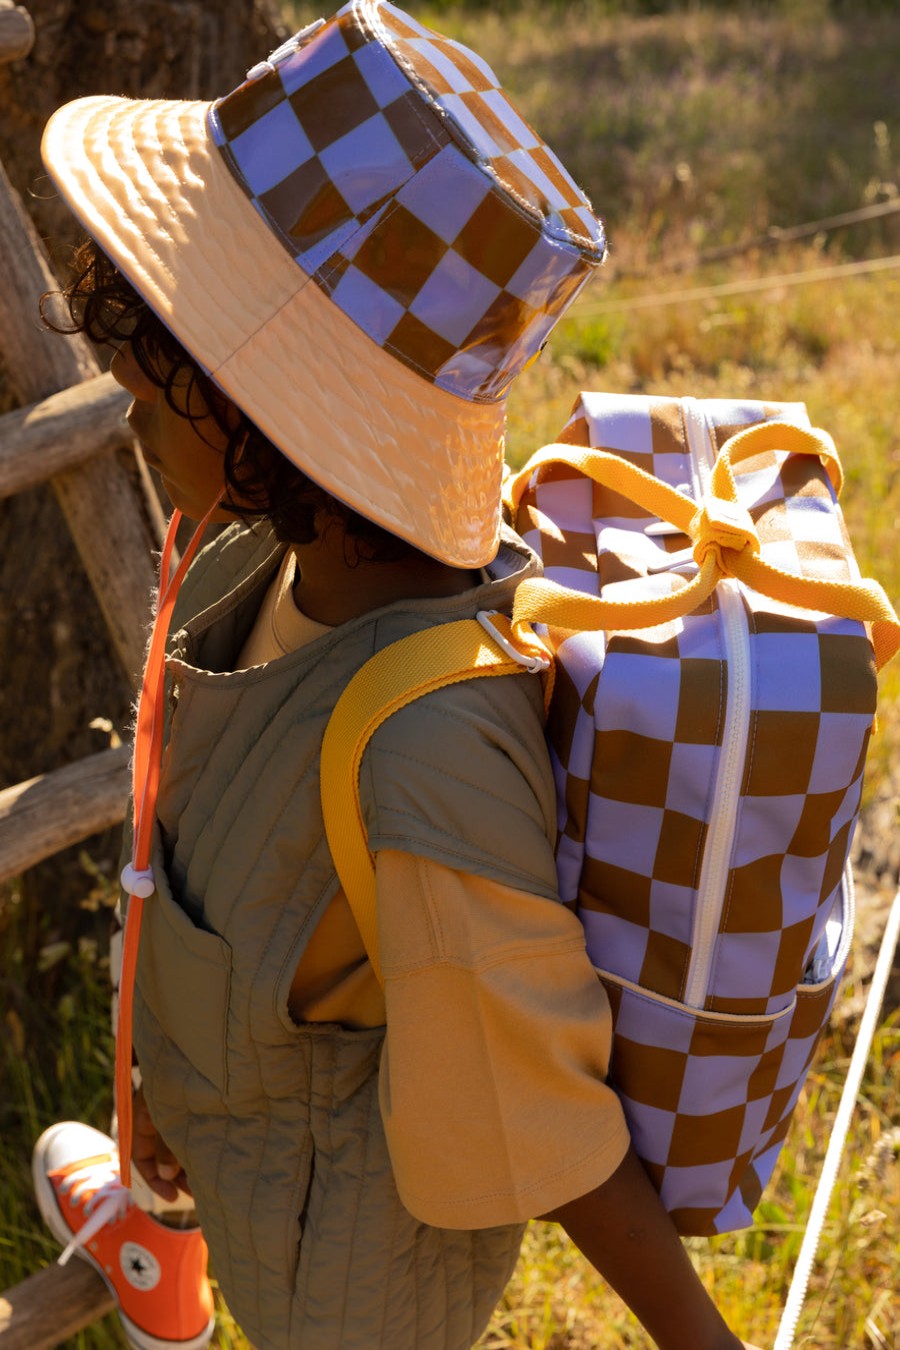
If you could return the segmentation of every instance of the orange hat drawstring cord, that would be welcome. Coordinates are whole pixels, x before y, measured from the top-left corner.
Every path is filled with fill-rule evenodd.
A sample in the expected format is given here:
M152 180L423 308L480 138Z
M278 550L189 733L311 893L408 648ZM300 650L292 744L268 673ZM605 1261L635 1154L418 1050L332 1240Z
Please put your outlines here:
M134 983L144 899L151 897L155 888L150 859L152 836L161 765L165 701L165 665L166 643L174 605L185 574L201 541L206 526L220 503L216 501L199 524L170 582L171 561L181 513L176 509L169 524L160 564L159 599L144 671L138 706L132 768L133 798L133 833L132 860L122 871L121 882L128 899L119 994L116 1042L115 1099L118 1122L118 1140L122 1183L129 1187L131 1179L132 1110L132 1023Z

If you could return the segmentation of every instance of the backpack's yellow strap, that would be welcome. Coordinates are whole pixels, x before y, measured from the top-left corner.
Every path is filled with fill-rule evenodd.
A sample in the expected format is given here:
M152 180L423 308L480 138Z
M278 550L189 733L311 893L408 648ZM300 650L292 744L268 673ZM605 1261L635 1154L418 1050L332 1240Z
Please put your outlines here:
M320 776L322 810L330 852L377 978L382 983L377 930L375 873L359 799L359 767L368 741L383 721L410 702L445 685L476 677L524 673L529 668L523 659L547 657L532 634L525 637L523 656L514 656L492 639L483 623L471 618L437 626L406 637L375 654L352 678L338 701L327 726L322 746ZM489 623L507 643L511 634L510 622L501 615L491 615Z
M873 580L834 582L799 576L762 561L753 520L739 503L733 466L764 451L786 451L819 457L838 493L842 484L841 466L831 438L824 432L773 421L751 426L731 437L719 452L711 474L709 499L699 505L621 457L601 450L560 445L549 446L538 452L524 469L507 480L503 494L513 517L534 471L548 465L568 465L606 487L625 496L659 518L669 521L694 542L694 557L700 569L696 577L671 594L634 602L606 601L538 579L524 581L517 591L513 615L514 633L526 632L528 624L540 622L562 630L601 629L630 629L666 623L690 613L708 597L722 577L734 576L755 590L785 604L870 623L878 670L900 649L900 622L883 588Z

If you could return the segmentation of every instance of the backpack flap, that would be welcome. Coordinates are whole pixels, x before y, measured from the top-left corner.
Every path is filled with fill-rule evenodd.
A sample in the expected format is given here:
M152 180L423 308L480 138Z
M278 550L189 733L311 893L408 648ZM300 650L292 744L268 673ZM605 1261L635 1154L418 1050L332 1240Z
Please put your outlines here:
M786 603L722 574L693 611L646 626L572 632L573 622L547 620L558 663L548 729L560 803L558 861L561 899L577 904L589 953L609 993L615 1021L611 1079L622 1097L635 1145L682 1233L713 1233L746 1226L770 1174L844 966L852 923L852 900L847 863L877 691L872 646L864 622ZM583 394L561 441L602 451L639 468L679 494L676 524L566 463L563 444L557 460L519 478L516 528L542 557L547 579L605 601L631 602L672 596L695 585L707 558L683 522L709 502L713 536L732 525L752 546L754 560L788 575L853 588L859 577L836 497L837 458L781 451L792 427L809 428L804 406ZM735 470L736 502L720 509L711 498L718 453L736 432L773 419L790 424Z

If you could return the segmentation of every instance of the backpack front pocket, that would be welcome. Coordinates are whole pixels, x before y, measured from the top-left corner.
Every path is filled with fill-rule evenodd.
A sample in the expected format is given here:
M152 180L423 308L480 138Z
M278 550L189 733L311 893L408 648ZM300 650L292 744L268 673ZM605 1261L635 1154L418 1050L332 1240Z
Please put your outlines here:
M824 1026L827 1021L846 959L853 928L852 887L842 886L834 920L826 930L789 1005L775 1014L751 1015L710 1012L668 999L603 970L597 970L610 999L615 1024L609 1080L620 1095L635 1147L681 1234L709 1235L748 1226L762 1192L771 1175Z

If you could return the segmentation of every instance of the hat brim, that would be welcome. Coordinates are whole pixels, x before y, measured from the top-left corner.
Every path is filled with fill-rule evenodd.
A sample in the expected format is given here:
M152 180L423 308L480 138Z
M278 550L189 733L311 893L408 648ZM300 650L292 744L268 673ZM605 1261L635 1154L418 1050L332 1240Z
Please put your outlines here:
M491 560L497 549L505 417L505 403L473 403L445 391L378 347L313 283L266 226L225 165L207 132L208 103L96 97L76 100L54 114L45 131L41 151L47 168L74 214L194 358L289 459L347 505L422 550L456 567L478 567Z

